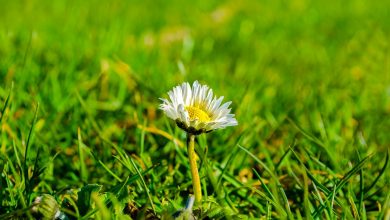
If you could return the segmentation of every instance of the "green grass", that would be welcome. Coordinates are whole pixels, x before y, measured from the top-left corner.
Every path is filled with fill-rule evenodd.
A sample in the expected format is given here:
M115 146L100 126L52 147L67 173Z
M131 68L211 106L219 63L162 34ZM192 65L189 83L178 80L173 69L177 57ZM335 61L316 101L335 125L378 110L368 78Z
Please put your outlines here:
M306 0L284 1L158 1L35 1L1 1L0 15L0 219L17 218L35 218L30 211L36 197L45 194L52 195L62 211L71 219L86 219L167 218L183 207L192 189L184 133L158 109L159 97L167 97L166 92L181 82L198 80L212 88L216 94L230 100L239 125L199 136L196 147L200 160L199 165L204 199L202 205L195 207L194 213L203 219L275 219L384 219L390 216L390 174L388 164L390 140L390 1L310 1Z

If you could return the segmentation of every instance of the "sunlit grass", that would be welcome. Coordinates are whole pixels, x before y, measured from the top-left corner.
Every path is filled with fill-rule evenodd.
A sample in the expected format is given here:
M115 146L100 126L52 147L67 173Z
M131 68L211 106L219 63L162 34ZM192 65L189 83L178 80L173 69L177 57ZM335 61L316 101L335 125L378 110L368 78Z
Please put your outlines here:
M69 218L135 218L171 216L183 207L192 190L184 133L165 117L158 107L160 100L171 87L186 81L191 82L198 80L233 102L232 107L240 126L199 136L195 149L200 159L199 167L204 200L201 206L194 206L194 213L201 218L305 218L332 219L339 218L384 219L390 207L388 152L390 141L390 59L389 52L390 20L387 1L293 1L283 2L257 1L202 1L196 2L172 1L103 1L41 1L3 1L0 11L0 218L32 217L28 211L36 197L45 194L52 195Z

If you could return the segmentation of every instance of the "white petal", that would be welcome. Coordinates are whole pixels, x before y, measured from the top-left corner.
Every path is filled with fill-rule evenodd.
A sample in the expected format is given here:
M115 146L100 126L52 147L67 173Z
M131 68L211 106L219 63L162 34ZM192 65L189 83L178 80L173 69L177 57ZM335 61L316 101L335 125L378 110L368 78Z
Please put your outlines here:
M234 114L230 114L231 110L229 107L232 103L230 101L221 105L224 97L222 96L218 98L213 94L213 90L206 85L201 85L198 81L194 81L192 86L188 83L183 83L180 85L175 87L168 92L169 100L165 99L159 99L163 102L159 106L160 109L164 111L167 116L175 120L179 120L187 126L199 130L205 130L209 131L230 126L234 126L238 124ZM186 109L187 106L191 106L199 108L209 114L211 121L203 122L196 118L191 120Z

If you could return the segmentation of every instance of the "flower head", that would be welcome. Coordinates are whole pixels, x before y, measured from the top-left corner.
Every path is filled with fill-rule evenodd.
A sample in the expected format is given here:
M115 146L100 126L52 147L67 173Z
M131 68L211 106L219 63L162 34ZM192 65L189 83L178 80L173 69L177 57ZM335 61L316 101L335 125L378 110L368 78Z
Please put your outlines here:
M230 113L231 109L229 108L230 102L222 104L223 96L218 98L213 95L213 91L206 85L202 85L195 81L191 87L189 83L183 83L180 85L175 87L170 91L168 93L170 100L165 99L161 99L163 102L160 107L168 117L176 121L178 126L189 133L197 135L203 133L230 126L235 126L238 124L235 118L235 115Z

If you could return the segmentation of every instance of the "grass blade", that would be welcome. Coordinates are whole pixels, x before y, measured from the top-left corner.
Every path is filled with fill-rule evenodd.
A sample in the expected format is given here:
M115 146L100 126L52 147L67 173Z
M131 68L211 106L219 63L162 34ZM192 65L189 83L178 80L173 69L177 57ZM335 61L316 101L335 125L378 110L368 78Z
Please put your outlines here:
M291 152L293 153L295 157L299 162L305 169L308 176L318 187L320 189L327 194L327 195L331 193L331 191L317 180L307 167L305 165L303 162L292 148L290 148Z
M147 194L149 201L155 214L156 214L155 207L153 201L149 192L149 190L143 177L138 168L134 162L131 157L129 158L131 163L139 176L143 185L144 189Z
M360 213L362 209L362 206L364 198L364 181L363 170L362 168L359 172L359 179L360 177L359 186L359 194L358 209L358 213ZM357 150L357 155L359 160L361 160L361 158L359 153Z
M85 183L87 182L88 178L87 168L85 162L84 157L85 159L84 153L84 149L83 151L84 145L82 141L80 128L78 128L78 148L79 154L80 168L81 180Z
M318 139L307 132L301 127L290 118L288 116L286 119L288 120L290 124L291 124L300 132L309 140L316 144L324 149L326 149L326 146L321 142L322 141ZM329 153L328 151L325 152Z
M279 190L283 198L285 204L284 204L288 214L288 216L292 216L292 215L289 203L286 195L279 180L275 175L268 167L268 166L263 163L262 161L249 151L245 148L240 145L236 145L250 156L264 168L271 176L276 183Z
M389 152L387 151L385 162L379 174L375 179L371 185L364 190L364 194L367 195L370 190L374 187L380 178L384 173L388 165L389 157Z
M97 155L95 155L92 151L90 152L91 154L98 163L113 177L120 182L124 181L113 172L99 159L98 159Z
M234 149L232 153L230 155L221 173L218 178L217 183L217 188L219 189L222 183L221 183L223 176L230 166L238 154L239 150L240 149ZM238 139L237 143L240 143L244 135L241 135Z
M371 159L371 155L369 155L362 160L349 171L339 182L336 186L333 192L332 192L326 197L325 202L325 203L330 200L328 199L334 198L334 194L336 194L349 180L353 175L359 171L368 160L370 157ZM325 205L320 205L317 209L316 208L312 214L312 216L313 218L317 218L322 212L325 207Z
M39 103L38 103L36 108L34 116L28 135L26 143L25 153L24 157L23 166L23 170L25 187L25 191L24 191L27 201L28 202L29 202L30 196L29 190L30 188L30 183L28 174L28 170L27 161L30 143L32 133L34 126L36 122L39 107Z
M257 176L261 183L263 189L265 190L269 197L273 199L274 201L275 202L276 202L274 197L270 190L268 188L264 183L261 178L258 172L254 169L252 169L254 172L256 176Z
M0 123L1 123L5 113L5 111L9 103L10 98L11 94L11 91L10 91L6 99L2 110L0 116Z
M332 164L333 165L337 167L337 163L334 160L332 156L331 152L329 152L328 148L322 141L310 134L306 131L300 126L291 119L292 118L287 117L287 119L290 123L291 124L301 133L309 140L322 148L327 155L329 157Z
M290 156L291 149L289 148L282 156L278 163L275 165L275 170L278 170L279 168L279 167L284 160L284 159L288 158L289 154ZM294 147L294 146L295 145L291 146Z

